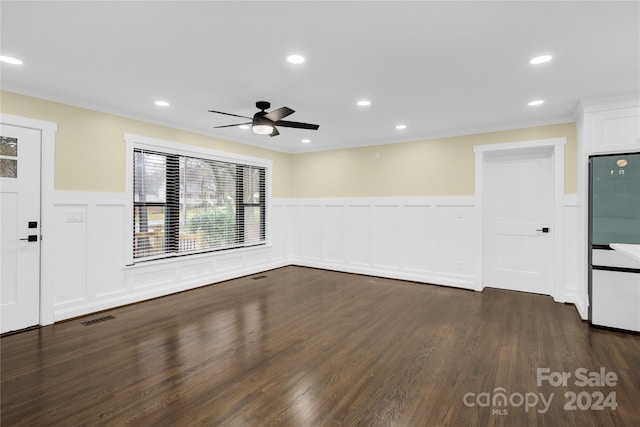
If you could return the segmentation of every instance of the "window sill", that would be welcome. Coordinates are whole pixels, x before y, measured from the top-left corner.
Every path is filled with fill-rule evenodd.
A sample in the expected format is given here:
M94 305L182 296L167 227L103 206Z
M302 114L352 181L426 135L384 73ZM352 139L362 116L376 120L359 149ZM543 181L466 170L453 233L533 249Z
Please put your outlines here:
M270 243L240 248L209 252L165 258L135 261L131 264L124 265L124 270L130 270L161 265L174 265L180 263L188 263L191 261L201 260L209 258L221 258L234 256L240 254L270 250L274 245Z

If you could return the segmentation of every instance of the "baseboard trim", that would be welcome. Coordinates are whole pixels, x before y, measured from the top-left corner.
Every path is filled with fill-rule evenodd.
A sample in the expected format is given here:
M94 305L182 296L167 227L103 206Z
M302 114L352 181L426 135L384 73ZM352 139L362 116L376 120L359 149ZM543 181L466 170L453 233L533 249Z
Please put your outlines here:
M183 282L169 286L162 287L151 289L145 289L119 296L114 296L110 298L79 305L70 308L54 310L54 323L85 316L111 309L167 296L199 288L224 282L290 265L290 262L274 262L266 265L263 264L256 268L247 268L226 273L207 278L199 278L196 280Z
M345 263L333 263L314 261L302 259L294 259L291 264L298 266L316 268L326 270L380 277L429 284L445 286L464 289L475 290L475 278L472 276L443 274L424 272L413 272L397 270L392 270Z

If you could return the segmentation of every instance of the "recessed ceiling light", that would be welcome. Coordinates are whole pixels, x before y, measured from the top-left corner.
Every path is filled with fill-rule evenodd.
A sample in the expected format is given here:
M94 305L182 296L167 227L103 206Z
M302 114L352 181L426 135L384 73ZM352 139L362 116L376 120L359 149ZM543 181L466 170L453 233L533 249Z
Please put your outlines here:
M406 129L407 127L407 125L403 124L399 124L395 126L396 129L401 130Z
M372 103L368 100L359 100L357 103L358 106L368 106Z
M311 140L309 139L302 139L301 142L307 144L311 142Z
M7 56L0 56L0 62L2 62L14 65L22 65L23 63L21 60L13 57Z
M305 58L303 56L299 55L291 55L287 57L287 61L292 64L300 64L304 62L305 60Z
M170 105L169 102L162 100L157 100L156 102L155 100L155 105L163 107L168 107Z
M530 64L535 65L543 64L550 61L552 58L552 56L548 55L542 55L532 58L529 62Z
M544 104L545 101L543 100L533 100L528 103L529 106L536 106Z

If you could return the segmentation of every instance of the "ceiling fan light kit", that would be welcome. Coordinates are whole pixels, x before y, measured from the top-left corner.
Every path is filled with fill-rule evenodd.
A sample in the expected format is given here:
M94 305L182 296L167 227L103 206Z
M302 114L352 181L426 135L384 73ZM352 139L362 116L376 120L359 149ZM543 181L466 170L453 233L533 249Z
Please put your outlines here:
M261 135L269 135L272 137L279 135L276 126L313 130L317 130L320 125L298 122L280 120L296 112L288 107L284 107L268 112L265 111L270 108L270 103L266 101L257 101L256 106L260 111L254 114L253 118L214 110L209 110L209 112L253 120L248 122L219 126L214 128L222 128L240 126L251 125L254 133Z
M252 129L255 134L264 135L269 135L273 132L274 128L272 126L266 125L254 125Z
M269 120L262 117L257 117L254 121L252 127L253 132L260 135L270 135L274 130L274 128Z

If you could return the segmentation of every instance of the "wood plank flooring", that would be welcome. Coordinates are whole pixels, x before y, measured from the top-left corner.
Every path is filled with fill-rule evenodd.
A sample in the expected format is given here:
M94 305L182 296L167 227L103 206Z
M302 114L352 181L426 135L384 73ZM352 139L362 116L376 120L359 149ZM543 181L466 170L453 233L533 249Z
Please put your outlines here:
M477 292L291 266L249 277L242 278L1 338L1 426L316 426L640 426L640 335L593 328L581 321L573 305L554 303L550 297L492 289ZM581 386L581 367L588 373L604 370L616 374L615 385ZM538 379L538 370L546 368L552 381L564 372L571 373L566 385ZM84 326L82 322L110 315L116 318ZM570 409L572 392L576 395L575 409Z

